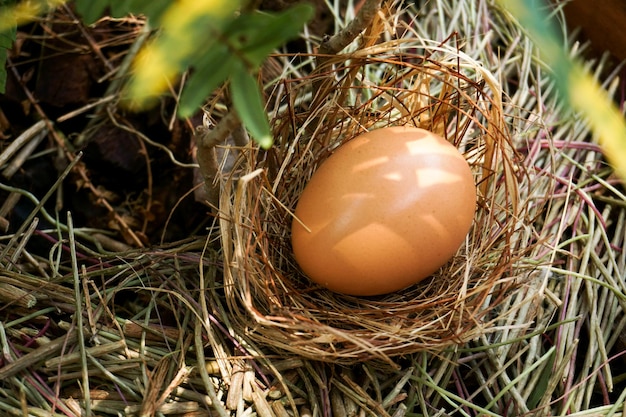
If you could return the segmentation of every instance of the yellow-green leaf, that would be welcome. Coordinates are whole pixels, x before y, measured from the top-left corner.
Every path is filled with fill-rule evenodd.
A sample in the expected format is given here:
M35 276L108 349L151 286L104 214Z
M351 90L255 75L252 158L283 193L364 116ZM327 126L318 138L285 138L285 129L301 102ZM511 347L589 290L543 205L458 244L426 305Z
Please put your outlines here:
M240 119L250 133L253 138L262 148L267 149L272 145L273 141L267 116L264 107L263 99L256 78L250 74L244 66L240 63L236 68L232 76L230 89L234 107Z
M128 89L131 100L131 107L138 108L144 107L152 98L157 97L167 90L169 86L175 83L177 77L190 63L194 54L206 50L216 42L217 34L236 17L235 13L240 6L242 0L181 0L172 3L161 18L161 33L139 53L134 63L134 75Z
M513 15L526 30L538 48L542 58L552 72L554 81L561 98L567 106L585 117L604 152L605 156L616 172L622 179L626 179L626 121L608 94L591 75L584 70L581 63L570 57L565 48L564 41L560 39L555 22L547 16L549 9L546 2L541 0L500 0L501 4Z
M229 77L233 70L237 58L231 52L226 45L219 43L215 43L209 51L202 55L184 88L180 98L178 113L179 117L189 117L196 112L210 94L222 83Z

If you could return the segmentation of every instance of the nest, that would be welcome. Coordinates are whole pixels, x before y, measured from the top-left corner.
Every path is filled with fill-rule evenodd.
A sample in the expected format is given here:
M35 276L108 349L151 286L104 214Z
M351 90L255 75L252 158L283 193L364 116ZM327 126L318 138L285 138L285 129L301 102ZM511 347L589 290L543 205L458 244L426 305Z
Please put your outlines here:
M240 150L236 166L224 179L219 206L221 244L224 261L224 289L234 332L279 352L291 352L306 358L348 364L366 360L381 360L391 363L392 357L423 350L435 351L476 338L489 332L501 314L499 307L516 287L523 284L532 266L524 261L524 255L536 244L523 226L529 215L520 200L520 183L525 175L524 168L519 165L505 124L501 87L490 73L456 48L430 42L417 38L392 40L326 59L310 77L285 80L271 91L269 103L277 103L272 124L276 143L269 152L250 145ZM290 248L290 228L299 195L318 166L341 144L368 130L392 125L409 125L424 128L443 136L460 150L472 168L478 188L478 206L472 227L465 242L452 259L430 278L402 291L378 297L356 297L334 293L309 281L298 268ZM223 294L215 287L213 294L219 297Z

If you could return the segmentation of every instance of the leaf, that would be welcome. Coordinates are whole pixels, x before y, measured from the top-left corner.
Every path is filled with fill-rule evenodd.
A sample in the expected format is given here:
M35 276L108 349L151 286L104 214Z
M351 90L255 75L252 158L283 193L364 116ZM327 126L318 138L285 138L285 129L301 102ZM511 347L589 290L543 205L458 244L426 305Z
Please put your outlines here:
M16 28L14 27L0 34L0 93L5 94L7 75L6 63L9 51L13 44L16 38Z
M181 0L172 4L163 14L160 20L162 32L139 53L134 63L135 73L128 87L131 107L138 109L148 105L174 83L181 72L191 67L194 71L183 92L178 114L183 117L193 114L205 98L231 74L234 61L240 60L240 67L254 72L272 51L296 35L313 13L313 7L304 4L295 6L284 12L275 14L256 12L243 13L237 17L236 13L243 0ZM145 0L130 0L134 7ZM257 104L262 102L257 90ZM256 127L262 126L257 119ZM269 126L264 134L269 135Z
M113 17L122 17L129 14L142 15L146 16L152 24L157 24L163 14L167 9L171 2L165 1L143 0L111 0L111 13Z
M206 53L216 42L217 34L235 18L235 13L242 0L181 0L172 3L161 18L162 32L139 52L133 64L134 68L134 74L128 87L131 106L138 110L150 104L152 99L166 91L168 87L176 82L176 78L185 70L196 61L201 61L201 54Z
M248 53L257 52L262 54L263 58L273 51L272 50L298 35L307 21L313 16L314 9L311 5L304 3L296 5L281 13L269 16L262 28L259 35L254 37L251 42L244 47L243 52Z
M105 10L109 7L110 3L106 1L80 0L76 0L76 11L81 17L84 23L88 25L93 23L99 19L103 15Z
M534 388L529 396L527 401L527 405L528 409L535 409L539 404L539 403L544 396L547 389L554 370L553 366L555 361L556 351L552 351L540 375Z
M180 100L178 113L179 117L190 117L202 104L206 98L230 76L236 63L235 58L226 45L217 43L208 50L196 64L195 69L184 87Z
M129 14L143 15L152 21L157 21L170 4L166 1L142 0L76 0L76 10L80 15L85 24L90 25L99 19L107 12L112 18L119 18L127 16Z
M64 0L38 0L34 1L25 1L17 3L11 2L13 4L3 5L0 9L0 32L4 32L15 27L29 22L33 20L38 16L48 10L60 5Z
M605 90L600 85L584 68L582 64L571 57L565 47L565 43L559 34L555 20L548 13L549 9L546 2L542 0L499 0L518 20L521 26L525 28L530 37L537 46L543 60L549 68L558 91L560 97L569 108L583 115L587 120L605 155L617 174L621 179L626 179L626 122L621 112Z
M263 100L256 78L252 76L244 66L240 63L235 69L232 76L230 88L233 104L240 119L249 131L254 140L264 149L270 148L273 142L269 124L264 107Z
M230 39L225 43L214 42L206 43L193 54L190 65L195 69L185 87L180 100L179 117L188 117L193 114L211 92L232 74L234 62L244 56L243 66L249 66L249 70L256 70L269 53L288 39L298 33L306 20L310 18L313 10L308 4L294 7L287 12L274 15L256 12L243 15L224 28L224 32Z
M224 31L227 36L232 47L245 57L248 64L255 68L259 66L265 58L277 48L296 36L313 14L314 10L312 6L303 3L294 6L284 12L271 14L256 11L242 15L228 26Z

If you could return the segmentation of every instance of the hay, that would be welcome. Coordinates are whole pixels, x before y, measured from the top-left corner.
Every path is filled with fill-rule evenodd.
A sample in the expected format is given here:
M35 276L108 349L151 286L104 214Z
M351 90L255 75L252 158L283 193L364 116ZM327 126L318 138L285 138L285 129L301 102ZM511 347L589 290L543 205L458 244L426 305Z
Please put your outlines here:
M133 250L112 230L76 228L65 214L50 212L49 201L78 168L80 181L90 181L77 157L43 197L0 181L0 189L10 197L0 208L0 221L16 195L34 207L15 233L0 236L0 414L47 416L113 415L236 416L402 416L619 415L624 413L626 297L626 195L580 118L559 108L547 73L521 29L489 1L461 2L440 0L378 16L369 38L311 71L316 56L277 55L272 62L279 72L266 90L277 145L267 153L250 145L230 150L239 155L233 173L224 173L219 211L201 236ZM442 133L464 153L479 184L480 206L464 248L433 279L397 294L365 299L333 294L310 284L298 271L289 251L288 229L298 194L321 161L337 146L372 126L415 124ZM588 64L612 94L620 87L619 68L610 70L603 59ZM31 242L40 236L52 244L48 253L32 253ZM0 162L19 165L17 154L1 152ZM219 94L207 108L213 118L221 110ZM42 122L19 140L35 140ZM109 106L108 113L122 120L119 110ZM32 160L50 158L48 152L30 156ZM95 197L106 200L107 195L93 187ZM148 150L164 145L145 141ZM337 26L344 19L336 9ZM89 114L101 122L103 113ZM57 141L54 154L64 151ZM355 8L349 3L346 20Z
M516 159L505 123L500 98L503 92L494 77L478 63L457 49L445 44L436 44L408 34L401 39L380 43L329 59L310 77L295 80L283 79L284 86L268 99L274 103L298 102L297 107L276 108L273 121L276 146L265 156L254 145L244 149L235 172L226 182L219 208L221 241L226 266L224 286L236 333L245 333L259 343L309 358L347 364L376 358L391 363L390 357L425 350L438 351L451 344L461 344L490 331L500 304L525 278L534 266L522 260L534 244L531 236L523 225L531 222L518 182L526 175ZM289 230L298 196L317 166L340 144L372 128L406 124L425 128L444 136L462 151L473 169L480 192L475 222L466 243L456 256L427 282L397 293L377 298L359 298L335 294L311 284L298 270L290 251Z

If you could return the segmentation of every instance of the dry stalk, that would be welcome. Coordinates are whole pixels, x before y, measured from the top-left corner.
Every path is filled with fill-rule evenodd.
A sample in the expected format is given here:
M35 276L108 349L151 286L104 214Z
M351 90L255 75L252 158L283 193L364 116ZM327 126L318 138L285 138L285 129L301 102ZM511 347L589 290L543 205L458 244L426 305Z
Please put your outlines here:
M573 115L563 115L551 95L551 87L524 34L486 1L454 2L439 0L436 8L421 7L418 26L410 8L397 15L378 13L373 27L391 26L398 39L377 35L374 27L354 51L333 54L325 68L313 76L301 72L286 56L280 86L268 89L277 145L266 153L239 142L234 174L221 180L218 219L223 247L216 244L217 235L140 250L123 249L112 255L84 244L95 240L75 229L72 246L83 256L72 262L66 254L41 258L26 251L34 225L31 217L15 236L2 237L0 291L11 299L0 306L4 318L0 323L0 414L57 413L75 417L85 412L85 398L98 415L180 414L197 415L255 414L272 416L357 415L481 415L497 417L512 415L619 415L624 412L623 354L625 343L626 197L623 186L606 166L585 125ZM481 184L481 206L474 229L460 255L431 282L383 299L357 299L333 295L312 286L298 271L290 253L287 231L298 194L316 168L337 146L365 129L391 123L411 123L439 131L464 152ZM65 237L68 229L33 200L39 212ZM327 82L319 103L312 106L314 83ZM74 317L83 314L83 342L78 342ZM615 90L617 71L604 85ZM156 373L166 376L163 383L152 379ZM155 402L148 406L145 388Z
M382 0L365 0L361 6L355 18L348 23L341 31L323 40L319 47L318 51L320 55L318 59L319 66L323 66L327 55L334 55L340 52L355 40L357 36L370 27L381 7Z
M196 157L207 193L206 201L211 207L218 208L220 191L223 185L224 177L228 175L230 171L230 167L225 165L229 156L227 152L221 151L220 146L229 150L234 151L236 147L245 147L249 141L246 130L245 129L234 111L230 111L219 121L215 127L211 128L207 126L208 122L205 118L205 126L198 127L196 135L196 142L197 146Z
M487 89L473 77L452 69L462 60L465 69L480 68L478 64L454 49L444 50L451 55L439 60L407 52L414 45L406 40L376 45L377 54L366 49L334 58L336 75L318 77L333 80L332 95L312 106L301 119L314 118L315 135L292 133L289 123L275 122L286 129L275 133L280 145L275 152L283 157L278 177L271 177L271 171L257 169L239 179L231 178L233 192L222 197L220 207L224 256L232 267L226 269L226 288L238 288L240 292L227 293L227 300L236 318L251 316L251 322L234 322L237 326L258 328L252 335L264 344L320 360L352 362L373 359L390 362L388 357L422 349L436 349L476 337L488 327L490 306L484 301L493 288L501 288L491 299L494 306L502 303L508 288L514 288L516 278L500 279L521 257L524 238L517 238L520 219L524 216L509 199L516 186L501 188L494 185L503 178L491 173L498 172L511 177L513 170L499 168L500 164L513 166L511 143L501 122L489 119L502 116L501 102L489 98L502 94L492 78ZM474 252L458 258L461 263L452 265L428 285L381 300L357 300L330 294L308 286L306 279L299 276L293 258L281 248L288 248L288 224L298 194L315 168L334 146L369 128L406 123L437 130L467 152L473 152L472 161L479 175L489 173L479 180L485 187L484 203L471 243ZM387 71L385 83L367 83L368 74ZM241 168L255 167L256 151L250 148ZM474 271L490 271L491 278L468 283ZM481 230L499 231L484 240L480 236ZM307 78L300 84L303 90L316 82ZM276 236L273 241L252 237L251 232L257 236ZM380 304L389 315L380 318ZM471 129L483 135L465 136ZM497 146L481 141L488 136ZM503 179L513 185L517 177ZM362 98L360 103L352 104L353 97ZM474 76L484 76L484 70L477 71ZM524 280L521 271L517 278ZM480 253L491 253L488 258Z

